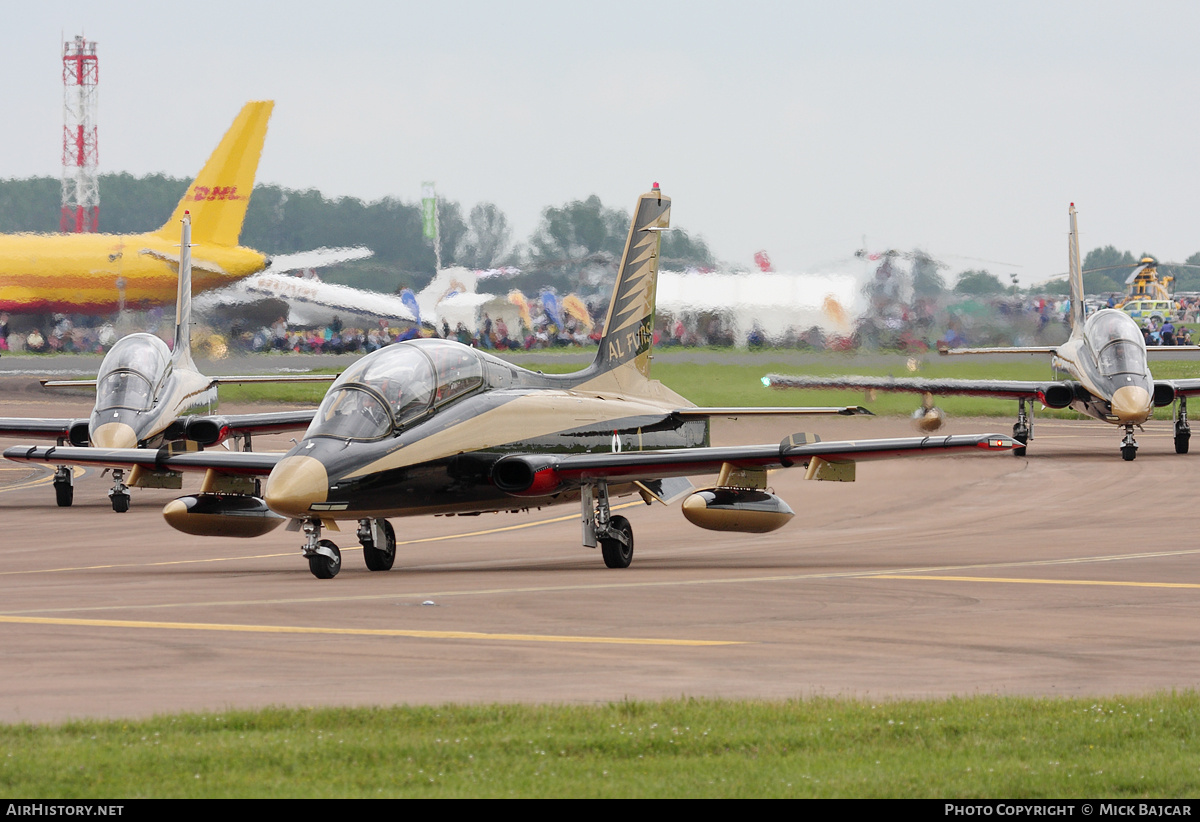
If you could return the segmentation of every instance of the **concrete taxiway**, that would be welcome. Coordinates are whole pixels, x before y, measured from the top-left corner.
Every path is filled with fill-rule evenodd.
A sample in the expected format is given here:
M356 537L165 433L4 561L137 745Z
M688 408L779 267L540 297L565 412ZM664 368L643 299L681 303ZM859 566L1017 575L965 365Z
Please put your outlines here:
M1136 462L1121 461L1117 429L1091 421L1039 421L1027 459L1003 455L861 464L856 483L804 483L801 471L776 472L773 487L798 513L788 527L767 536L712 533L688 525L676 508L629 506L637 544L631 568L606 570L598 553L580 547L576 507L564 506L514 515L393 520L401 546L394 570L375 574L365 569L351 529L328 535L343 549L343 571L333 581L316 581L299 555L300 537L281 529L256 540L193 538L166 527L160 508L182 492L135 489L129 513L110 511L107 479L91 469L78 478L72 508L55 507L49 469L0 463L0 649L0 721L46 721L255 706L513 701L588 702L690 696L778 698L832 695L875 699L978 694L1102 695L1194 686L1200 682L1200 548L1190 536L1200 457L1174 455L1168 422L1147 426ZM826 439L912 435L907 420L883 417L717 422L713 442L773 442L797 430L817 431ZM1 381L0 416L87 416L88 398L46 396L12 376ZM1011 419L951 420L944 433L1007 432ZM255 447L283 449L288 437L261 438Z

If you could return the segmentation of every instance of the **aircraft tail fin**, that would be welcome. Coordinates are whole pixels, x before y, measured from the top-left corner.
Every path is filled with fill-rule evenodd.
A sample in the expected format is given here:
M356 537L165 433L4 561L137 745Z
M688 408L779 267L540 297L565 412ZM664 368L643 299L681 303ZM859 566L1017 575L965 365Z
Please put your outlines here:
M615 371L635 370L645 379L649 376L659 258L660 232L669 228L671 198L663 196L656 182L653 189L640 197L632 219L596 358L589 371L594 374Z
M173 240L179 222L189 210L195 219L198 229L194 236L195 243L237 247L265 138L268 121L273 109L274 101L254 101L245 105L177 206L171 217L156 233Z
M1082 332L1085 316L1084 291L1077 225L1077 216L1075 207L1072 202L1069 209L1070 223L1069 246L1069 270L1068 275L1070 298L1070 315L1073 332Z
M176 326L172 356L173 361L176 365L183 364L192 365L190 335L192 291L191 264L192 229L190 213L184 210L181 220L182 225L178 274Z

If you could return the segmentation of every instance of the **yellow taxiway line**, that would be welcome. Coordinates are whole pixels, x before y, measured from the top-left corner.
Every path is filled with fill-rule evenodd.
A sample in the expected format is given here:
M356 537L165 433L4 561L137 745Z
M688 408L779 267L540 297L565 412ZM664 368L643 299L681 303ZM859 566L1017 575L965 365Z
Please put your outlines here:
M907 574L879 574L861 577L869 579L910 580L945 581L1058 585L1132 587L1200 589L1200 583L1141 582L1127 581L1015 578L919 575Z
M84 627L206 631L250 633L357 636L430 639L452 639L525 642L698 647L748 644L739 641L555 635L487 633L477 632L388 629L365 629L318 627L171 622L124 620L34 617L28 616L0 616L0 623Z

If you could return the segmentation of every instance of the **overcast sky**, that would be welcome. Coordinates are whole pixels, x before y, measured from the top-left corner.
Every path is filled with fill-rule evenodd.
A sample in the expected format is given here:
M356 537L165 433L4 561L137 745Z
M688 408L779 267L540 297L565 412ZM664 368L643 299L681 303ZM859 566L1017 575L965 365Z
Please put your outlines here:
M1200 4L1184 2L664 2L367 2L99 2L1 0L0 177L60 176L62 115L61 42L81 33L98 42L100 170L193 177L246 100L277 100L257 181L337 196L418 198L422 180L436 180L440 193L465 207L491 200L505 211L519 240L534 230L543 207L598 194L607 206L627 209L656 180L674 200L673 223L705 238L719 259L748 266L755 250L766 249L780 270L859 270L849 260L865 236L870 249L922 247L958 270L979 265L1030 283L1066 270L1067 203L1078 205L1083 251L1105 244L1177 261L1199 250Z

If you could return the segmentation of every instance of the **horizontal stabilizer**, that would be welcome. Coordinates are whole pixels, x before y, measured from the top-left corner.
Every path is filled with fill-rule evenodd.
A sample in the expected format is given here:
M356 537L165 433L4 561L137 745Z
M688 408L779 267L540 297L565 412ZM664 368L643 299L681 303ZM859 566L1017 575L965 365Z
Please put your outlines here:
M193 257L190 264L192 269L220 276L224 278L230 278L229 273L219 265L213 262ZM154 258L171 266L177 270L180 265L180 256L165 253L152 249L143 249L138 253Z
M697 407L677 409L674 414L681 417L724 417L735 418L747 416L787 416L810 415L840 415L844 416L861 415L874 415L871 411L861 406L843 406L797 407L778 406L774 407Z
M322 268L346 262L364 259L372 257L375 252L365 247L340 247L332 248L323 247L313 250L272 256L266 269L262 273L277 274L308 269Z
M338 374L295 374L291 375L255 375L233 376L214 376L210 377L212 385L230 384L273 383L328 383L333 381L337 378Z

